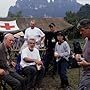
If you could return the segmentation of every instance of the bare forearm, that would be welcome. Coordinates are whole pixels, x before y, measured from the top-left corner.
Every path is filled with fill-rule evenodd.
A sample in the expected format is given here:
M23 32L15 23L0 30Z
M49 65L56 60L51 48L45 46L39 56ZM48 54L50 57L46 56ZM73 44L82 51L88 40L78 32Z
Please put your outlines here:
M41 42L44 42L45 38L46 37L41 37Z
M24 61L29 63L32 62L36 61L34 60L36 59L32 59L27 57L26 57L25 56Z
M90 63L88 61L87 66L90 66Z
M90 66L90 62L88 62L85 60L81 58L79 62L78 63L79 65L84 66Z

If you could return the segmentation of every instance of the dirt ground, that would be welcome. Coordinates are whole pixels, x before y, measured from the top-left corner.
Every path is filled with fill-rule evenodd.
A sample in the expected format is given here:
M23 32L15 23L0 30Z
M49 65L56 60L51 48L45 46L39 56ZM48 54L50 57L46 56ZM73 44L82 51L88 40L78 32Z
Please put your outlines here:
M60 79L57 73L55 76L52 76L51 72L50 70L44 78L42 84L42 89L39 90L64 90L60 88ZM79 84L80 76L81 68L77 68L73 69L68 69L68 77L71 89L72 90L77 90L78 84ZM10 86L9 88L8 86L8 90L11 90Z
M58 75L55 75L53 78L51 74L50 76L50 71L45 77L42 84L42 90L62 90L60 87L60 79ZM78 85L79 83L80 77L80 73L81 69L80 68L77 68L73 69L68 69L68 77L71 89L72 90L77 90Z

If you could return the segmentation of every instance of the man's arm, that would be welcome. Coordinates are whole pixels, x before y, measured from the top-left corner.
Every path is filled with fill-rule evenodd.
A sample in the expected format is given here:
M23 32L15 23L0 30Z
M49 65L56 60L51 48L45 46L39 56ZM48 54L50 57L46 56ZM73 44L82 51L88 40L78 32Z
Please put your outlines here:
M28 63L34 62L35 60L36 59L32 59L28 57L24 57L23 60Z
M28 58L30 57L25 57L23 60L28 63L30 63L34 62L39 65L43 65L42 61L40 60L34 59Z
M90 66L90 63L86 61L83 59L79 62L78 63L77 61L78 65L83 66Z
M76 54L75 57L75 58L77 61L78 65L83 66L90 66L90 62L88 62L83 58L82 58L80 54Z
M8 65L6 61L7 61L6 58L6 57L2 49L0 49L0 68L5 69L5 70L8 69Z
M0 69L0 76L4 75L5 73L4 69Z
M44 32L40 30L40 37L41 37L40 41L41 43L44 42L45 38L45 36Z
M41 42L44 42L45 38L45 36L41 37Z

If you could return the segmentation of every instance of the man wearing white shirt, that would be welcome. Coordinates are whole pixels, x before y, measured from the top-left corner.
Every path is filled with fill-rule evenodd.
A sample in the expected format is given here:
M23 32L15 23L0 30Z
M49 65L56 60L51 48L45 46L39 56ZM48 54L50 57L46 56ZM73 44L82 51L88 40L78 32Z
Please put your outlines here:
M36 42L36 46L34 47L39 48L41 44L41 42L44 42L44 39L45 35L39 28L35 27L36 22L34 21L36 20L32 20L30 23L30 27L25 30L25 36L24 34L25 44L24 42L25 46L27 43L27 39L28 41L29 37L33 36L35 38Z
M39 52L37 48L35 48L35 42L36 42L34 37L32 37L27 41L28 45L25 49L22 50L21 56L21 60L20 64L22 67L23 73L27 78L27 87L30 88L35 87L35 85L39 85L41 82L43 78L44 74L44 67L42 62L40 56Z

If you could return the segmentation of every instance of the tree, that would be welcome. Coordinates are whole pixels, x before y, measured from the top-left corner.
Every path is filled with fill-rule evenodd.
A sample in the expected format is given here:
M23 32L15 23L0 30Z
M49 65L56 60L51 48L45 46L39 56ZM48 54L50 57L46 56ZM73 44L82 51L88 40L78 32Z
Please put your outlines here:
M12 17L11 18L15 17L15 14L14 14L10 12L8 12L8 17Z
M16 13L16 17L22 17L22 12L20 11Z
M75 26L70 30L68 30L68 37L71 39L80 38L80 36L79 32L76 27L77 27L77 24L79 20L79 17L76 15L78 14L70 11L68 11L67 13L66 11L66 16L64 18L67 22Z
M87 5L82 6L78 12L77 13L78 16L80 20L84 18L86 18L90 19L90 5L89 4L85 4Z
M71 11L67 11L69 12L66 12L66 17L65 15L64 19L71 24L76 25L78 20L78 18L77 14Z
M22 13L23 12L19 11L15 14L14 14L10 12L8 13L8 17L13 18L23 17Z

